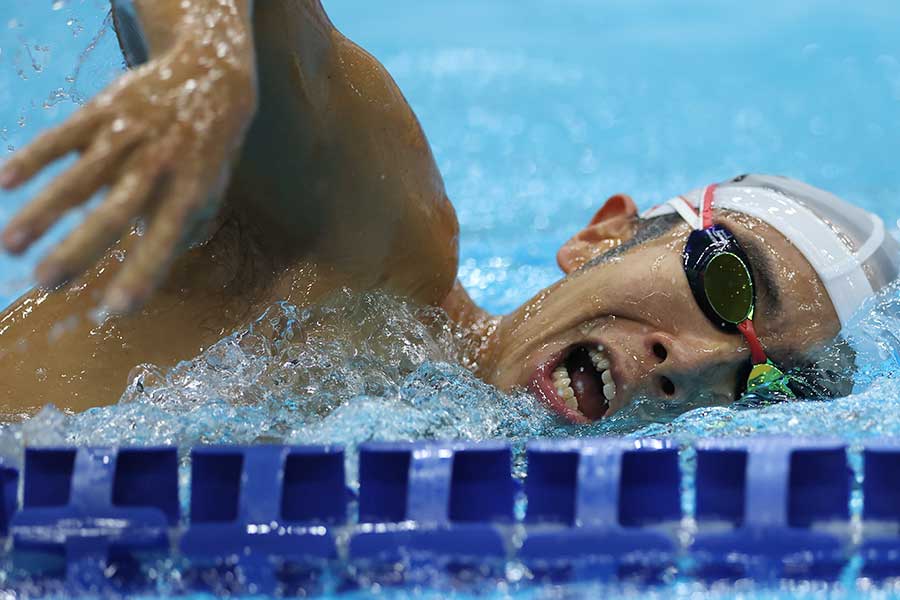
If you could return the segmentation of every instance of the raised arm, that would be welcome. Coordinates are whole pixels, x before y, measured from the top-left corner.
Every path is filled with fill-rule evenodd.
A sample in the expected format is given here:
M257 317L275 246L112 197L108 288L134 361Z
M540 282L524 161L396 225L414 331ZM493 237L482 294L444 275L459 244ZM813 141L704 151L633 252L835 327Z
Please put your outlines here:
M144 235L128 234L66 293L29 292L0 314L0 414L33 410L47 402L75 409L116 401L133 366L147 362L164 367L189 359L278 300L304 306L341 287L388 290L424 303L441 304L451 289L456 276L458 224L424 133L406 100L382 64L334 29L318 0L256 0L250 43L248 3L232 0L138 0L133 19L147 30L149 61L134 68L61 128L15 156L3 172L11 185L25 180L45 164L69 151L81 151L81 160L28 206L7 229L5 243L22 250L64 211L106 184L111 191L99 208L40 265L40 280L50 284L80 272L140 214L148 217ZM223 224L206 244L193 246L173 263L166 279L140 311L105 320L99 336L88 314L105 292L112 308L128 309L147 298L185 238L216 211L229 174ZM130 47L128 27L117 10L117 32ZM120 266L120 251L128 252Z
M81 161L42 191L6 228L1 239L8 250L21 253L66 212L105 186L111 191L100 207L38 266L37 279L45 287L56 286L87 270L140 216L147 218L146 232L139 240L132 236L121 245L129 254L105 293L103 304L113 312L127 312L145 301L162 280L172 260L185 243L210 232L203 229L220 210L227 181L233 176L227 202L262 231L270 254L279 256L283 265L310 259L360 288L382 287L430 303L440 303L454 283L457 257L457 222L423 131L400 90L380 63L334 28L317 0L216 0L130 0L147 41L149 60L127 73L61 127L42 136L0 169L0 186L20 185L49 163L72 151L81 152ZM116 10L117 30L129 60L138 61L143 53L134 42L137 27ZM233 171L233 160L243 143L242 157Z
M266 231L266 241L282 246L273 252L284 255L287 263L306 259L342 275L345 281L358 289L384 288L425 303L439 304L454 284L457 265L457 220L427 140L415 114L389 73L373 56L340 33L329 20L319 0L260 0L255 4L254 17L259 85L259 111L249 132L235 178L233 204L251 213L253 222Z
M87 201L99 188L108 187L106 199L42 261L37 270L38 283L51 288L75 277L95 263L114 242L126 233L138 217L145 217L145 232L140 240L125 245L128 252L123 266L105 292L104 305L113 312L123 312L143 302L150 295L181 248L204 232L204 225L217 214L230 173L231 161L240 147L256 106L255 62L251 22L251 0L134 0L134 6L148 43L149 61L122 76L61 126L42 135L10 159L0 171L0 184L8 190L24 183L53 161L75 151L82 155L75 164L46 187L9 222L1 235L4 247L13 253L23 252L70 209Z

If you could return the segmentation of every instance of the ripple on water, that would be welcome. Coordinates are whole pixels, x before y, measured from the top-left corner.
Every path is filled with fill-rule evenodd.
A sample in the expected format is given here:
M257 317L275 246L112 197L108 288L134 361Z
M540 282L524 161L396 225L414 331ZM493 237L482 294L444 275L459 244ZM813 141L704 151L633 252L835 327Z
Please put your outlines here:
M466 351L464 338L440 311L419 308L382 294L353 294L343 291L315 307L301 309L282 302L269 307L253 324L224 337L198 356L169 369L140 365L118 403L69 416L49 407L23 424L5 426L0 433L0 452L17 460L23 445L173 444L186 449L200 443L337 443L352 448L368 440L461 439L469 440L504 439L520 444L532 438L583 435L667 436L688 444L701 437L731 437L757 434L834 435L852 441L900 433L900 383L896 377L900 344L892 332L899 331L900 287L886 290L845 334L850 339L877 340L860 358L861 367L856 375L859 392L838 400L780 403L759 407L699 407L675 417L675 410L661 416L639 406L593 426L576 428L554 418L542 405L523 392L504 393L478 379L462 365Z

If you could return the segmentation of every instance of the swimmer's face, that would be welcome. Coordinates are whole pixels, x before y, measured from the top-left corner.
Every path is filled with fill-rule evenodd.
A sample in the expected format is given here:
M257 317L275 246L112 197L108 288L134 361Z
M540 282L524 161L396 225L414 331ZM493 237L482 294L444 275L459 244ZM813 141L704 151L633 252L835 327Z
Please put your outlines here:
M565 244L556 257L566 276L502 320L481 371L484 378L502 389L524 386L572 422L587 422L610 415L638 399L671 407L723 404L733 402L749 371L750 353L742 335L721 330L706 317L695 300L682 267L682 252L690 229L681 221L660 236L595 264L587 264L634 237L639 222L635 205L626 195L610 198L589 225ZM800 355L822 346L839 334L839 321L822 283L802 254L772 227L752 217L717 210L713 220L731 230L747 253L755 276L757 301L754 323L766 350L774 362L789 368Z

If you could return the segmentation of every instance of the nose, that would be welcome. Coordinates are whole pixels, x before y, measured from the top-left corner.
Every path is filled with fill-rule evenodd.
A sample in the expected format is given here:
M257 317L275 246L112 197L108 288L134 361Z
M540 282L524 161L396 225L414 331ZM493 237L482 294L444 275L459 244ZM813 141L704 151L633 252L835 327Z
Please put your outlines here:
M734 396L737 375L741 368L749 359L748 353L740 351L740 338L724 335L720 338L710 339L695 337L675 336L659 332L647 336L645 343L647 369L644 386L651 395L673 400L691 401L701 394L707 395L724 396L730 399Z

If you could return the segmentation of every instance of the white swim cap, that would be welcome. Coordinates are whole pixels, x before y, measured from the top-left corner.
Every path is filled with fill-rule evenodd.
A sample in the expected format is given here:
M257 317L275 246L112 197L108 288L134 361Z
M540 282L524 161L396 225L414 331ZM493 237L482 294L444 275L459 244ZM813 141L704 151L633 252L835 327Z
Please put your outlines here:
M819 276L828 293L842 326L846 324L864 302L896 278L900 269L900 244L885 231L884 223L878 216L842 200L835 195L801 182L784 177L760 175L746 175L716 186L714 193L714 207L742 213L755 217L775 228L799 249ZM647 218L677 211L690 221L699 219L692 211L683 211L684 201L699 209L705 188L700 188L647 211L641 216Z

